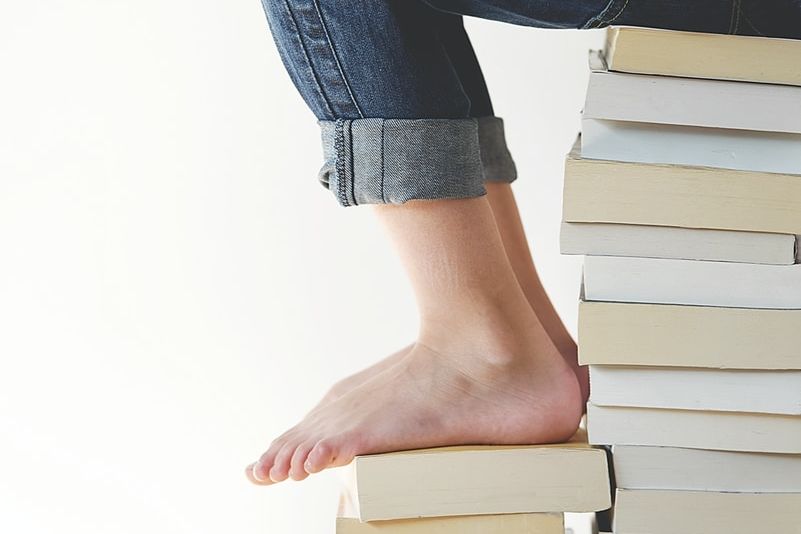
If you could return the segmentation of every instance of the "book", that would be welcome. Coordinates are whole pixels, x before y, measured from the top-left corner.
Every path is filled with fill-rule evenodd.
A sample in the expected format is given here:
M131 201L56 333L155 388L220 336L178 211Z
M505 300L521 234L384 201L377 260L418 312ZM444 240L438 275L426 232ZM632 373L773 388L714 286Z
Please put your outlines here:
M340 514L336 519L336 534L504 534L565 534L562 514L541 514L511 514L441 517L360 522L358 518Z
M801 454L772 454L728 451L717 451L667 447L653 447L617 445L611 449L617 488L744 492L801 493Z
M713 167L734 170L774 173L801 174L801 134L687 126L584 118L582 122L581 156L586 159L621 161L657 164Z
M712 534L716 533L737 534L751 534L773 532L785 534L801 534L801 493L735 493L647 490L627 490L619 489L616 493L614 528L615 534Z
M634 225L602 223L565 223L561 225L560 240L561 254L625 256L673 259L683 259L774 264L781 265L796 263L796 239L794 235L718 230L681 228L677 227Z
M590 365L589 369L591 389L590 403L600 406L625 406L634 407L744 412L795 415L801 415L801 371L727 370L695 368L641 367Z
M581 301L579 305L578 324L579 361L583 365L617 365L699 367L738 369L778 369L801 370L801 310L785 310L756 309Z
M801 234L801 175L776 174L692 166L666 165L585 159L579 155L580 150L577 142L566 159L563 204L563 220L568 222L615 223L747 231L789 234Z
M593 64L583 114L583 119L598 119L618 121L771 132L801 133L801 87L744 83L728 81L697 79L611 72Z
M592 444L617 445L665 446L699 449L801 454L801 416L684 410L597 406L588 402L587 418L589 439Z
M733 307L783 309L801 309L801 265L767 265L721 262L602 256L586 256L584 263L584 288L586 300Z
M363 522L359 520L355 502L356 497L353 493L353 483L346 483L340 497L336 520L336 534L343 534L474 534L562 534L566 533L564 514L558 513L543 513L451 516Z
M701 33L637 27L615 26L608 28L605 58L610 70L647 74L757 82L776 84L801 85L801 65L798 60L801 55L801 40Z
M339 516L336 520L336 534L502 534L565 534L561 516L557 514L502 514L504 515L446 517L360 522L357 518Z
M351 466L354 515L363 521L449 516L549 512L587 512L608 509L611 505L606 451L588 445L585 432L579 431L570 442L561 444L520 446L456 446L357 456Z

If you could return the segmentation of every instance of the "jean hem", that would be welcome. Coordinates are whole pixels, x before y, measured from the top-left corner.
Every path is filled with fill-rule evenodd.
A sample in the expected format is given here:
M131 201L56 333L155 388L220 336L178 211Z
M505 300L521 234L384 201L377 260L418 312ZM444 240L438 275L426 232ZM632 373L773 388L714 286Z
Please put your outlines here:
M515 165L506 146L502 120L498 116L461 119L383 119L379 118L319 120L325 161L318 175L320 183L332 192L341 206L351 206L363 204L401 204L411 200L422 200L478 197L485 194L484 181L511 182L516 179Z

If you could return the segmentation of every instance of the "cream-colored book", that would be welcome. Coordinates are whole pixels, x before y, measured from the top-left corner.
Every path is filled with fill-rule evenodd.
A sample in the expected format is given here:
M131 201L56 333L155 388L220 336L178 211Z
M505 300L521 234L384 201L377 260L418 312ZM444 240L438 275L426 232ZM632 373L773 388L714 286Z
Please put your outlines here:
M801 85L801 44L799 40L690 32L637 27L615 26L608 28L605 58L610 70L635 73L711 79L717 79L792 85Z
M801 493L727 493L684 491L638 490L620 490L616 492L614 527L615 534L714 534L718 533L735 534L759 534L768 533L801 534Z
M351 473L354 516L364 521L449 516L552 512L587 512L603 510L611 506L608 471L605 451L588 445L585 432L579 431L571 441L563 444L519 446L457 446L358 456L351 465Z
M336 534L565 534L563 514L551 513L509 514L441 517L360 522L352 505L350 494L346 491L341 495L339 509L336 520Z
M565 170L563 210L564 222L614 223L763 232L786 234L801 234L801 175L732 170L707 167L582 159L577 142L567 159Z
M754 309L679 305L581 301L579 305L578 332L579 360L582 365L616 365L694 367L726 369L801 370L801 310Z
M801 454L801 416L684 410L597 406L588 402L587 414L590 443L609 445L665 446L685 448L792 454Z

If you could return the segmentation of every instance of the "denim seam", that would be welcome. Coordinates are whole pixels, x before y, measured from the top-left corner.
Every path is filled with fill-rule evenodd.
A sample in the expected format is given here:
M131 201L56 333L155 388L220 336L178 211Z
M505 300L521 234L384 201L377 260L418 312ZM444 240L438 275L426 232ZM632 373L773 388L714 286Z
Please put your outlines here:
M732 0L732 4L730 20L730 24L727 32L728 34L732 34L735 22L735 16L737 8L737 0Z
M345 153L344 128L345 121L341 119L337 119L335 125L335 137L334 141L335 157L335 165L336 195L340 203L345 206L349 205L345 189L345 164L344 157Z
M306 45L302 38L302 32L300 32L294 13L292 11L288 0L284 0L283 4L288 14L296 33L305 61L305 63L315 82L315 88L320 96L330 114L333 115L333 110L329 101L322 89L322 86L309 57Z
M356 101L350 85L344 73L341 63L334 47L320 9L319 4L319 0L313 0L316 12L330 49L331 53L336 65L343 83L350 97L352 103L356 109L359 117L364 118L364 114Z
M629 4L630 0L626 0L622 7L621 8L618 12L613 18L608 20L604 23L609 24L610 24L619 18Z
M603 24L604 19L614 6L619 5L620 0L610 0L608 4L604 10L603 10L596 16L591 19L585 24L583 29L599 28Z
M765 34L758 29L751 20L745 13L741 11L741 15L742 17L748 25L754 32L760 36L765 36Z
M384 185L385 173L385 159L384 161L385 149L384 145L385 141L385 133L384 122L382 119L381 124L381 141L380 139L381 152L380 163L381 161L380 178L380 182L381 196L384 203L388 203L386 195Z

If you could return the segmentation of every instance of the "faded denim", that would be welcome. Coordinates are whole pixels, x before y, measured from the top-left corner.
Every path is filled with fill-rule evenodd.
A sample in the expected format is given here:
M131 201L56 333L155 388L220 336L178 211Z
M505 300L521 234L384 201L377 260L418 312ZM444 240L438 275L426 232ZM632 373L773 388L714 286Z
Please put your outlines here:
M600 28L613 24L732 34L801 38L801 0L302 0L261 0L280 55L294 84L319 121L325 161L318 177L343 206L376 203L401 203L417 199L468 198L485 194L485 181L511 182L516 179L515 165L505 143L503 121L494 114L488 90L462 21L464 15L541 28L572 29Z

